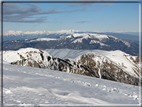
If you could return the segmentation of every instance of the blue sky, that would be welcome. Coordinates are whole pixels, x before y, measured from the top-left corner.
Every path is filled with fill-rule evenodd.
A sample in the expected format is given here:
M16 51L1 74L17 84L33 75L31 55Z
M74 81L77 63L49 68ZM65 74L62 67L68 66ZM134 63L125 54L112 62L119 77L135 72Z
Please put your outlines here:
M50 31L67 30L72 29L76 30L85 31L114 32L118 31L137 32L139 31L139 3L4 3L3 6L3 21L4 19L3 25L3 29L4 33L10 30L27 32L25 31Z

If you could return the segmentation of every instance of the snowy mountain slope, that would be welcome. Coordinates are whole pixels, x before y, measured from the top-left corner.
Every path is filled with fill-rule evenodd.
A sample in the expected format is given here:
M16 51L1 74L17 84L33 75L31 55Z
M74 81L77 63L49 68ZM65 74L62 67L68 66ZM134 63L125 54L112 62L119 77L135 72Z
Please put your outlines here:
M95 41L97 42L91 42L92 44L97 43L101 45L101 44L105 44L103 43L104 41L103 40L112 38L116 41L119 42L119 41L123 42L126 46L130 47L130 43L126 41L122 40L112 36L106 35L95 34L81 33L82 34L78 33L74 33L74 34L67 36L62 36L58 39L52 38L39 38L35 40L31 40L30 42L39 41L50 41L48 40L53 41L51 40L55 41L53 40L59 40L63 38L65 39L68 38L74 38L74 42L73 40L72 43L77 43L78 42L82 43L83 41L83 39L89 39L89 38L94 40Z
M111 35L124 40L131 41L137 41L138 44L139 38L139 32L132 32L122 33L106 32L90 32L84 31L86 32L75 30L69 30L53 31L38 31L30 32L14 31L10 30L12 31L9 31L5 33L4 33L3 37L4 35L3 39L4 37L4 41L7 40L19 40L19 39L21 40L34 38L39 37L45 38L46 37L59 37L61 35L65 35L67 36L74 33L90 33L94 34L107 35Z
M3 71L4 75L3 76L4 85L3 89L4 95L3 99L4 103L4 106L11 106L9 105L18 106L16 105L23 106L35 106L39 105L44 106L70 106L76 106L74 105L82 106L87 105L85 106L105 105L105 106L126 104L127 105L136 106L140 105L140 101L139 88L138 86L129 85L121 83L105 80L90 77L69 73L67 73L56 71L46 69L42 69L30 67L24 67L15 65L11 65L4 62Z
M39 37L35 39L28 40L6 41L3 44L4 50L17 50L21 48L31 47L34 48L43 49L41 50L48 49L83 49L90 50L97 49L110 51L111 50L120 50L125 52L129 54L138 56L139 52L139 48L138 44L132 43L134 42L130 42L120 39L119 39L110 35L105 35L90 33L72 33L72 34L65 35L67 34L63 34L59 37L57 38L51 37L53 38L45 37Z
M135 63L135 59L136 61L138 57L136 56L132 56L128 54L126 54L126 53L119 50L114 51L110 51L96 50L79 50L63 49L46 49L47 52L53 56L58 57L64 59L73 59L77 60L80 59L81 55L89 53L95 53L97 55L101 57L103 57L112 61L122 68L126 70L124 71L126 71L132 74L133 75L135 75L134 69L139 68L140 68L140 66L139 62ZM99 61L100 63L103 58Z
M138 59L140 59L136 56L132 56L123 52L118 50L116 51L111 51L93 50L94 51L86 50L67 50L63 49L59 50L55 50L49 49L50 50L46 50L52 55L62 58L68 58L68 62L72 64L73 65L74 63L77 64L77 67L71 67L70 66L71 72L80 74L84 75L93 76L100 78L107 79L115 81L117 81L125 83L138 85L141 70L140 66ZM79 69L79 67L83 68L85 69ZM57 55L55 54L58 53ZM89 72L86 72L87 71Z
M106 35L95 34L81 33L83 34L78 33L74 33L74 34L67 36L62 36L57 40L60 40L60 38L65 38L63 39L70 38L74 38L74 42L73 40L72 43L81 42L79 43L83 42L83 39L89 39L89 38L94 40L95 41L97 42L90 42L93 44L94 43L103 44L104 41L102 40L107 40L111 38L112 38L116 41L119 42L119 41L123 42L126 46L130 47L130 43L126 41L122 40L112 36ZM39 38L34 41L46 41L46 38ZM51 38L47 38L47 40L56 40L58 39ZM33 42L33 40L30 41Z
M42 60L40 59L41 57L39 53L42 53L42 51L38 49L32 48L27 48L25 49L20 49L17 51L3 51L3 56L4 54L3 59L3 60L9 62L13 62L19 60L21 60L21 56L19 55L22 55L22 57L26 57L32 56L34 60L36 58L37 58L36 61L38 60ZM48 56L51 56L47 53L44 53ZM28 55L27 51L28 52L29 52L29 56ZM30 54L32 51L34 53Z
M3 55L3 60L9 62L9 63L24 66L28 66L42 68L47 68L52 70L56 70L66 72L70 72L78 74L96 77L110 80L117 81L134 85L139 85L140 69L138 61L137 62L138 57L129 55L123 52L119 51L112 51L92 50L93 51L85 50L62 50L64 49L58 50L54 50L50 49L45 51L32 48L24 48L26 49L21 49L17 51L5 51L3 52L4 56Z
M110 46L108 45L107 45L98 41L94 40L91 40L89 44L99 43L101 46Z

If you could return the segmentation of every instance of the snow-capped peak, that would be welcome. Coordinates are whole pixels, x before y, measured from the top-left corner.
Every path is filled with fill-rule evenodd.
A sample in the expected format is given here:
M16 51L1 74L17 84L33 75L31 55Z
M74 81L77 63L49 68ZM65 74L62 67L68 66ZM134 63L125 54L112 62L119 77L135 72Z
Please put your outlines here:
M109 39L107 35L94 34L90 34L92 38L96 38L100 40L101 41L103 39Z
M81 42L82 42L83 39L88 39L89 38L94 39L98 39L100 40L98 41L96 42L92 40L90 43L101 43L99 42L100 41L104 39L109 39L107 35L93 34L84 33L78 34L80 33L76 33L72 34L74 37L81 37L77 39L72 42L72 43ZM71 38L71 36L71 35L67 37L70 38ZM102 43L101 45L106 45Z
M21 60L20 55L21 55L26 58L27 58L29 54L30 57L33 53L33 57L35 57L32 59L36 59L39 60L40 59L40 55L39 57L40 53L46 54L44 55L49 56L51 56L48 52L39 50L40 49L32 48L22 48L16 51L3 51L4 56L3 59L5 61L10 62L8 63L13 62L14 62L18 60Z
M15 31L11 30L9 31L5 33L4 32L4 36L15 35L22 35L24 33L21 31Z
M75 32L79 32L79 30L75 30L69 29L71 30L67 30L53 31L44 31L46 30L42 31L28 31L24 32L20 31L15 31L11 30L6 32L5 34L4 32L4 36L12 36L15 35L13 36L22 35L34 35L41 34L39 35L45 34L49 35L47 34L53 34L57 33L61 34L66 33L67 34L71 34Z

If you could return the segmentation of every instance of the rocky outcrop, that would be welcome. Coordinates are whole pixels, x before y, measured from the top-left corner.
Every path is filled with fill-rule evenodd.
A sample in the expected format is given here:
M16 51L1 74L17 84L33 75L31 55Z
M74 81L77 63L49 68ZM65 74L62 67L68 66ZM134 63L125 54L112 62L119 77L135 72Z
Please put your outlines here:
M20 58L21 59L14 62L11 62L11 64L23 66L37 67L40 68L55 70L65 72L69 72L73 73L78 74L89 76L99 78L125 83L135 85L139 85L139 72L141 72L140 68L139 67L135 65L134 69L133 67L135 74L136 72L136 76L131 75L127 72L124 70L125 66L122 64L121 66L110 60L102 56L91 53L81 55L77 60L73 59L63 59L55 57L52 56L40 50L38 51L31 51L23 53L17 53L17 56L18 54ZM131 57L129 58L134 64L138 63L139 59L138 57L135 59L134 59L130 56L124 56L127 57Z
M96 56L97 58L98 56L93 55L95 54L85 54L84 56L83 54L78 62L78 64L82 65L84 67L82 68L86 68L84 70L88 72L89 76L94 76L100 78L116 81L125 83L135 85L139 85L139 80L138 76L136 77L133 76L129 74L125 71L124 71L122 67L119 66L113 62L107 59L103 58L102 59L99 63L99 60L98 62L94 60ZM137 73L140 72L140 69L137 69L136 73L137 71ZM85 72L84 73L85 75Z

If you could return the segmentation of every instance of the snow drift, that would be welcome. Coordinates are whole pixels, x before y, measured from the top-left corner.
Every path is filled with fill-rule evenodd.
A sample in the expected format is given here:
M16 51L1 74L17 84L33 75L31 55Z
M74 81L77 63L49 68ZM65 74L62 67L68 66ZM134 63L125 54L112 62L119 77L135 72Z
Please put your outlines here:
M105 80L76 74L68 73L61 72L52 70L29 67L26 67L8 64L9 63L4 62L3 71L4 75L3 76L4 85L3 90L3 100L4 106L98 106L102 105L101 106L105 105L106 106L127 105L136 106L140 105L140 102L141 98L139 94L139 87L122 83Z

